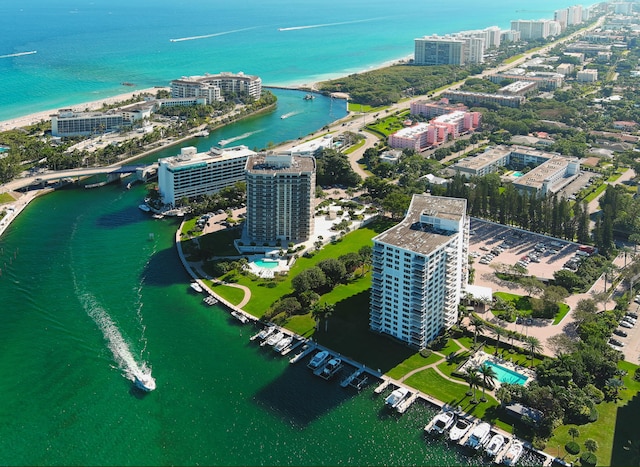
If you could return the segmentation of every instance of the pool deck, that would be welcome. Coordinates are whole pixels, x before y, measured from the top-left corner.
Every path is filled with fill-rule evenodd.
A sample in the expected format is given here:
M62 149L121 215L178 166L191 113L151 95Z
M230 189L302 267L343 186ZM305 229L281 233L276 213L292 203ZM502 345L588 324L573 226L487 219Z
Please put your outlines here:
M464 372L471 367L480 367L486 360L494 364L516 373L527 378L523 385L527 385L531 381L535 379L535 373L533 370L516 365L509 361L498 357L487 354L482 351L477 352L460 367L460 371ZM500 385L501 381L495 381L496 390Z

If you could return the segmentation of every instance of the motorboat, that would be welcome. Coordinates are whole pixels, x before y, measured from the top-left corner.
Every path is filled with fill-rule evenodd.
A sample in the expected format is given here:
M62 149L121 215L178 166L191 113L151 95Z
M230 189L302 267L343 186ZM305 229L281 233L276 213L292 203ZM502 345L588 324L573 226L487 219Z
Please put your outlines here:
M236 310L232 310L234 311L231 311L231 315L239 321L244 324L248 323L249 319L245 315L240 312Z
M150 212L151 210L151 208L146 204L141 204L137 207L141 210L145 212Z
M279 352L283 351L283 350L291 344L293 340L293 336L286 336L281 340L273 347L274 351Z
M135 386L144 391L148 392L152 391L156 389L156 384L155 380L152 376L150 370L148 373L140 372L134 375L135 381Z
M191 289L198 293L202 293L204 291L198 282L192 282L190 285Z
M504 436L498 433L492 437L487 445L486 450L486 454L491 457L495 457L503 447L505 442Z
M503 463L508 466L512 466L516 464L522 454L524 448L523 443L517 440L513 440L513 441L509 447L503 458Z
M209 131L205 130L202 130L202 131L195 133L195 135L193 136L200 137L208 137L209 135Z
M306 94L303 99L309 101L307 100L311 100L315 99L315 96L314 95L309 93L310 94Z
M385 400L385 405L392 408L397 408L400 403L409 395L409 389L401 387L392 392Z
M340 358L332 358L325 366L321 372L320 376L326 379L328 379L335 375L335 373L342 367L342 363Z
M466 443L467 446L473 449L478 450L486 443L490 436L491 427L489 423L483 422L475 427L472 432Z
M256 335L252 336L250 340L253 340L258 339L262 341L275 331L276 327L273 325L269 325L260 330Z
M449 433L449 437L450 441L457 442L464 436L471 427L471 423L467 420L463 418L458 418L456 422L450 430Z
M455 420L455 414L451 411L442 411L433 418L429 432L433 434L442 434L451 427Z
M308 365L308 367L312 369L316 369L318 368L325 363L330 356L329 352L327 351L320 351L313 357Z
M273 346L276 344L285 337L285 334L280 331L274 334L273 334L264 341L265 344L269 346Z

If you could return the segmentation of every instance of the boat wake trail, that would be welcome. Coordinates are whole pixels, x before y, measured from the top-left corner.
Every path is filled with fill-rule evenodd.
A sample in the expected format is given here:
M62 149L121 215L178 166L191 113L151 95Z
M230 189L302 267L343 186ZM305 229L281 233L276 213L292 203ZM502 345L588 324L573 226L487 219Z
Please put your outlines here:
M245 28L215 33L204 35L185 37L181 38L169 39L170 42L178 42L205 39L225 35L235 33L256 29L256 27L248 27L250 28Z
M4 55L0 55L0 59L7 58L18 57L28 55L36 54L38 52L36 51L30 51L26 52L22 52L9 54Z
M356 20L350 21L340 22L320 24L300 26L286 27L282 28L278 28L278 31L288 31L308 29L317 28L329 27L341 25L355 24L358 23L374 21L380 20L385 18L372 18L368 19Z
M245 133L241 135L227 139L220 140L218 144L221 146L224 146L236 141L241 140L258 133L263 131L265 131L261 129L259 130L253 131Z
M118 367L122 370L125 377L133 382L141 381L144 378L151 378L151 369L146 362L138 363L132 353L129 346L116 324L106 311L90 293L80 293L78 297L84 309L100 329Z

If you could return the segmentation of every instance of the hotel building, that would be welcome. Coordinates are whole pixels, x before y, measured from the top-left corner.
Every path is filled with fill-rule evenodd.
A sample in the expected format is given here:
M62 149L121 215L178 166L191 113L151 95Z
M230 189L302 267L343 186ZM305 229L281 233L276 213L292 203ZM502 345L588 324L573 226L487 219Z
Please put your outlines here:
M62 109L56 114L51 115L52 136L63 137L88 136L94 134L100 134L119 129L125 124L125 119L122 113L114 111L107 113L77 113L70 109Z
M257 154L248 158L246 162L247 202L246 234L249 240L258 244L273 243L279 240L285 244L289 242L300 242L308 240L314 232L314 208L316 169L315 158L308 156Z
M181 198L191 198L202 195L215 193L226 187L232 186L237 182L245 182L245 167L248 157L257 154L244 146L238 146L223 149L219 148L212 148L209 152L197 153L196 147L183 147L177 156L159 159L158 176L158 183L161 196L164 204L174 206Z
M469 237L469 219L466 213L467 203L465 199L450 198L427 195L414 195L404 220L395 226L374 238L372 265L373 269L370 304L370 329L375 332L387 334L417 349L425 348L444 329L449 328L458 321L458 306L468 279L467 260Z
M508 107L519 107L526 100L524 96L504 95L498 94L482 93L462 91L447 91L442 95L446 98L450 100L472 105L483 104L495 104Z
M552 20L543 19L539 20L519 20L511 21L511 29L520 32L520 38L523 40L545 39L550 36L558 36L561 32L561 26L559 22Z
M206 98L208 104L219 101L224 101L224 95L245 93L255 99L259 99L262 91L262 85L261 78L241 73L235 74L225 72L214 75L206 74L203 76L182 77L181 79L171 81L171 98L178 98L201 97Z
M415 39L414 62L417 65L465 65L465 41L461 39L457 39L450 36L443 36L433 35Z

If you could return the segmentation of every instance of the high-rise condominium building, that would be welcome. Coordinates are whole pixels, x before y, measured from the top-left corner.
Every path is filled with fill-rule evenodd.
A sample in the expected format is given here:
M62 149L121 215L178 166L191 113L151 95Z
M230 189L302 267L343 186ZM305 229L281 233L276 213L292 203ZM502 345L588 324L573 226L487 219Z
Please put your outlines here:
M419 65L465 65L465 41L461 39L456 39L450 36L442 36L433 35L415 39L414 64Z
M261 78L241 73L235 74L225 72L214 75L206 74L203 76L191 76L171 81L171 94L172 98L184 98L191 97L206 98L208 103L224 100L224 95L245 93L255 99L259 99L261 94L262 89Z
M390 335L416 348L423 348L443 330L455 324L458 318L458 306L468 278L467 260L469 237L469 219L466 213L467 201L462 199L421 195L414 195L407 213L402 222L374 238L373 255L373 272L370 303L370 328L374 331Z
M246 165L247 207L246 233L249 239L257 244L272 243L279 240L286 243L304 241L309 239L313 233L314 223L314 208L316 167L315 158L308 156L258 154L248 158Z

